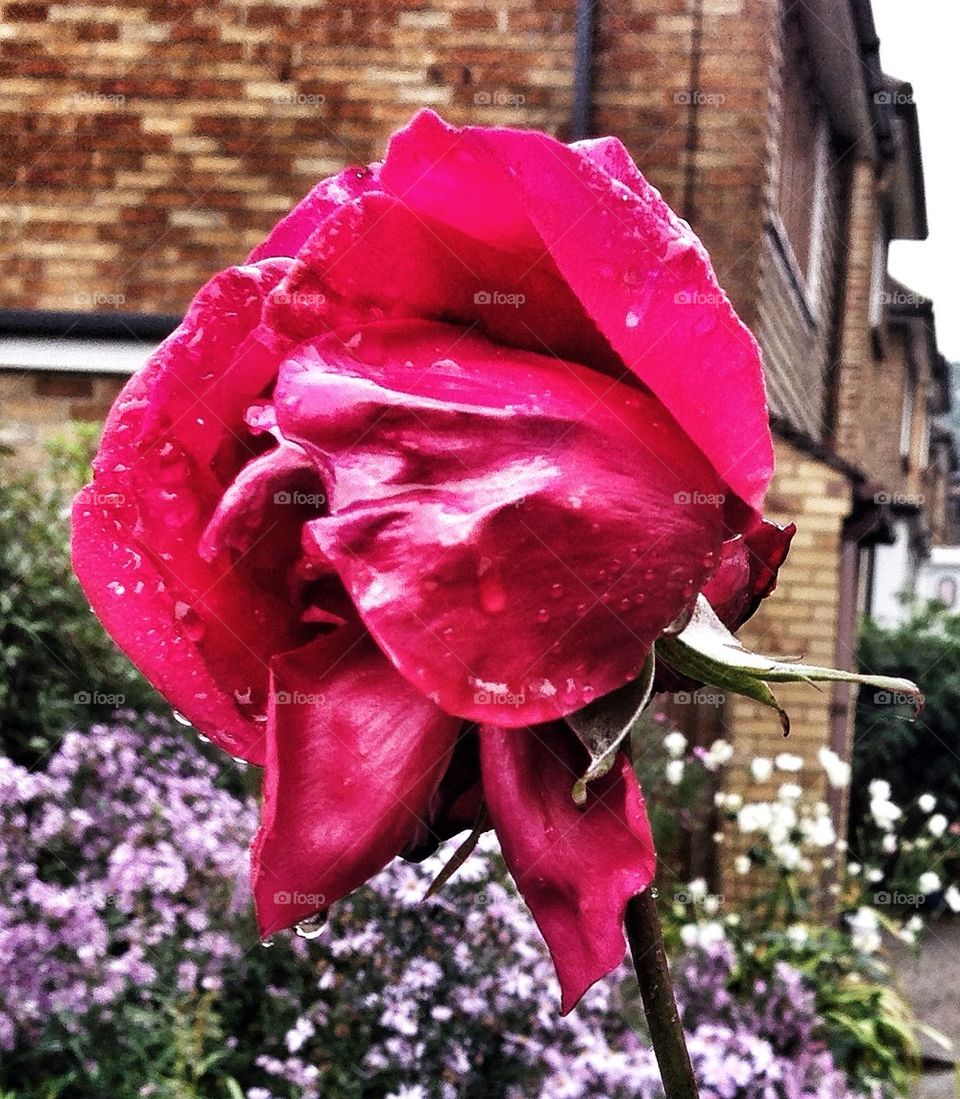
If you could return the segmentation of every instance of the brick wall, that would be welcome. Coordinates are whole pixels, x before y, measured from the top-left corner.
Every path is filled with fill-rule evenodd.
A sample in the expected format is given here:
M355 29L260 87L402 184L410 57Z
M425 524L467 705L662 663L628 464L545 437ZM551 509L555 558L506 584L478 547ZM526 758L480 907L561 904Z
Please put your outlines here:
M446 0L429 4L398 0L340 5L309 0L222 0L205 4L174 0L115 5L32 2L3 4L0 28L0 218L6 227L0 247L0 300L4 306L57 309L98 308L177 314L212 272L237 260L322 176L381 156L387 137L420 106L434 106L455 122L514 123L563 132L571 105L574 3L520 0L493 8L482 0Z
M788 443L777 441L777 469L769 498L768 514L778 522L796 521L798 530L776 591L739 635L746 645L764 653L802 658L811 663L830 666L838 662L836 641L840 598L842 526L852 507L852 490L847 479ZM817 758L818 749L829 744L835 692L829 685L777 684L774 691L791 716L791 735L783 740L776 713L744 698L729 699L722 719L733 734L741 760L762 756L769 758L782 750L802 757L805 768L796 779L809 792L827 801L828 788ZM721 864L726 877L720 892L735 893L738 885L731 872L731 850ZM730 792L746 793L745 774L737 769L731 774ZM785 776L775 775L766 793L772 798ZM750 785L751 796L756 797L758 787ZM847 742L853 732L848 720ZM850 666L848 655L839 662Z
M14 448L14 462L25 468L41 469L45 463L45 443L68 430L71 422L102 423L125 380L114 376L89 373L24 372L0 370L0 444Z

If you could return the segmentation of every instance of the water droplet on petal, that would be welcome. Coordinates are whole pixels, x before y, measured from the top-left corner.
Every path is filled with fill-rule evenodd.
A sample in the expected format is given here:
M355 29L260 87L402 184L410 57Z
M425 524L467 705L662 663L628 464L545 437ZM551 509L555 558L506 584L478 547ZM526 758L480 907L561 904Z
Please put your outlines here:
M191 727L192 723L187 717L177 710L173 710L172 714L175 721L180 724L187 727Z
M537 622L541 624L547 624L550 620L550 613L545 608L541 608L537 613L536 618Z
M582 697L585 703L589 703L594 698L596 693L595 689L589 684L585 684L581 690Z
M326 923L326 917L324 913L318 913L313 916L307 918L297 923L294 929L296 934L303 939L310 940L317 938L322 932Z
M124 585L117 581L113 581L107 585L108 589L114 594L121 597L125 592L125 588Z
M271 948L275 945L273 937L261 940L260 945L263 948Z
M554 583L551 587L551 596L554 598L560 598L563 593L563 587L561 583Z

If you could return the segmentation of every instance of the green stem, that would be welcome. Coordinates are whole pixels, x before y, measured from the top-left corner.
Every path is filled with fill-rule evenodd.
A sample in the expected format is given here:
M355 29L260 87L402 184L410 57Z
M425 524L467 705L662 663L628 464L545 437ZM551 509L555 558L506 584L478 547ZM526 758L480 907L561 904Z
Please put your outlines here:
M667 1099L700 1099L673 991L654 890L648 889L629 900L626 916L626 930L652 1041Z

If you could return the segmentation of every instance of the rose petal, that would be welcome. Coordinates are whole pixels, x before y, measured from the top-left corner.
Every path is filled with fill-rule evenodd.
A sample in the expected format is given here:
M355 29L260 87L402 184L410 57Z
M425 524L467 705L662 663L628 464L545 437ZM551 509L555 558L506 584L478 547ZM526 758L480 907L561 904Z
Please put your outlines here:
M414 213L396 197L373 190L336 210L315 232L301 250L289 275L272 296L266 312L274 328L299 341L336 330L346 339L360 326L385 317L459 320L467 326L476 325L500 343L590 363L617 376L625 370L537 240L531 239L527 248L510 247L456 231L421 212Z
M78 496L73 509L73 564L92 606L112 636L150 680L198 729L229 751L258 763L263 757L263 724L269 656L300 642L288 631L289 610L254 588L249 573L221 561L210 566L197 555L197 542L229 479L254 452L243 419L244 407L271 382L277 363L275 338L259 327L264 297L277 283L289 265L276 261L220 273L199 293L180 328L162 344L145 368L130 380L111 411L95 463L95 481Z
M343 630L273 660L263 820L255 842L252 869L258 923L264 936L289 927L348 894L380 870L410 842L421 824L454 748L459 722L445 715L406 683L366 636L355 631Z
M266 239L250 253L247 262L252 263L273 257L294 257L321 222L341 206L366 191L376 187L380 165L376 163L366 167L350 167L316 185L293 210L278 222Z
M720 545L723 496L709 466L653 398L574 364L504 348L447 326L412 322L366 330L346 349L334 336L300 348L282 368L275 398L282 432L316 456L331 494L331 514L307 525L323 553L334 563L371 631L403 675L450 713L510 726L552 720L637 676L651 643L696 597Z
M698 239L638 174L627 187L600 165L611 145L577 151L543 134L499 128L451 128L430 111L422 111L391 140L380 178L383 188L396 194L416 213L442 222L455 231L526 252L539 241L594 322L626 364L657 395L737 495L758 510L774 468L759 350L754 339L738 318L716 280L707 254ZM621 161L616 176L626 174Z
M786 557L797 526L791 523L784 528L764 520L740 537L724 542L717 570L705 586L703 593L723 623L733 632L753 615L763 599L773 591L777 582L778 572Z
M613 771L590 786L584 809L577 808L571 797L571 786L584 770L588 758L569 730L559 724L533 729L503 729L484 725L481 731L481 761L486 801L508 866L549 947L562 986L562 1013L569 1012L588 988L623 962L626 946L622 928L628 899L648 887L655 875L656 861L652 836L641 793L627 757L621 754Z

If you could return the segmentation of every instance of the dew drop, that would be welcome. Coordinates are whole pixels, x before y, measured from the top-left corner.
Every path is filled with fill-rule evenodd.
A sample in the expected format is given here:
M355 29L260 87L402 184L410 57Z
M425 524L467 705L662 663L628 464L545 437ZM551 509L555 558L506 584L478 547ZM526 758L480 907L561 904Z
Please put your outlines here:
M174 720L181 725L188 727L192 725L191 721L180 712L173 709L172 713Z
M638 313L630 309L625 316L625 324L627 328L636 328L640 322L640 317Z
M647 597L645 593L639 591L634 598L634 602L639 606L645 602Z
M644 579L649 582L655 578L655 573L653 569L647 569L644 573Z
M582 688L581 694L585 703L589 703L595 696L596 692L592 685L586 683Z
M537 613L536 618L537 622L541 624L547 624L550 620L550 614L545 608L541 608Z
M624 597L620 602L619 606L621 611L625 611L629 609L631 605L631 601L629 597Z
M560 598L563 593L563 588L562 584L558 582L559 583L554 583L551 587L551 596L554 598Z
M260 946L265 949L271 948L275 945L273 937L260 940Z
M298 937L308 940L316 939L323 931L326 921L326 916L320 912L315 915L307 918L297 923L294 929Z
M125 589L124 585L117 581L113 581L107 585L108 589L116 595L121 596L125 593Z

